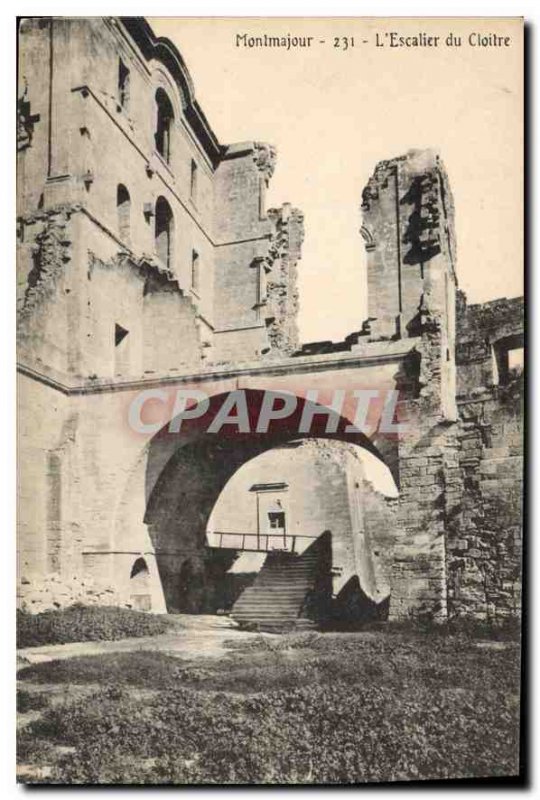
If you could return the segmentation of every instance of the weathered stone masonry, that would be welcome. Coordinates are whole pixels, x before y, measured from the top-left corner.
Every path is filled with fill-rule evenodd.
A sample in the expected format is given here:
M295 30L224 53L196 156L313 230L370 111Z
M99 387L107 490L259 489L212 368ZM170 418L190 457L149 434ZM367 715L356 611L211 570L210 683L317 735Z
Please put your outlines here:
M467 307L464 293L458 293L458 336L456 354L457 361L459 422L458 435L459 469L452 472L453 491L460 496L454 514L447 524L447 548L449 567L449 594L454 613L475 613L492 619L503 614L519 614L521 597L523 438L523 371L519 368L512 370L508 362L509 352L523 347L523 298L503 299Z
M189 553L201 597L210 597L212 582L231 558L210 556L205 541L207 520L229 478L249 459L299 438L289 431L222 441L203 436L196 440L136 437L126 423L129 404L140 390L198 385L217 396L243 387L257 403L261 392L307 386L355 386L400 391L399 418L409 421L406 435L345 435L346 417L334 435L316 434L368 449L391 469L400 497L386 501L362 491L362 524L349 542L335 534L364 593L376 564L390 618L424 615L441 619L456 615L496 618L519 612L521 559L522 378L508 356L523 346L523 304L520 298L469 306L457 287L453 200L442 159L433 151L416 151L379 163L362 195L360 231L367 251L368 319L341 342L299 343L297 272L304 230L303 213L288 203L267 211L264 196L276 164L276 149L258 141L220 144L196 100L192 79L177 49L139 18L50 18L23 20L20 32L18 135L19 491L19 602L35 610L74 601L120 603L158 610L173 608Z

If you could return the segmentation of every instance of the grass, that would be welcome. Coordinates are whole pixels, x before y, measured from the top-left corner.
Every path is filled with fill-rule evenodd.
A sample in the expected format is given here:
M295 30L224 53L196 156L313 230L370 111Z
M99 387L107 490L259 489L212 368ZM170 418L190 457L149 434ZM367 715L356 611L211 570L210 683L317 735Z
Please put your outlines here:
M31 665L20 672L22 686L39 684L41 694L48 684L77 687L86 684L94 686L90 697L67 693L20 733L19 757L22 762L46 769L48 783L239 784L333 784L407 780L510 776L517 774L519 719L519 644L509 641L485 647L485 641L469 636L430 636L419 632L369 633L255 637L246 644L235 640L226 659L183 661L160 652L116 653Z
M150 636L166 632L172 627L172 620L165 615L158 615L116 607L91 607L80 605L73 605L67 608L34 614L17 609L17 647L22 648L53 644L60 644L83 641L114 640L125 638Z
M47 698L45 693L36 693L18 689L16 698L17 710L18 714L23 714L29 711L33 711L41 709L47 706Z

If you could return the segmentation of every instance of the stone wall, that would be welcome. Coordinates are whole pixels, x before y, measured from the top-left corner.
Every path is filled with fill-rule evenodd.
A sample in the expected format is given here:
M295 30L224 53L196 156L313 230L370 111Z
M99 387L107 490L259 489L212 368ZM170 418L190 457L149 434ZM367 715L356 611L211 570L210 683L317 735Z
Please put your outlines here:
M180 336L193 351L178 360L184 364L198 360L198 338L202 339L204 359L220 362L257 357L271 349L285 352L296 347L295 331L297 298L294 271L301 240L293 224L267 218L264 195L275 165L275 149L259 142L220 146L195 100L192 81L180 56L164 50L141 19L79 18L33 19L22 22L20 37L18 112L18 214L20 291L36 304L35 282L51 291L52 270L43 265L52 247L62 248L62 281L69 272L67 291L72 293L67 314L58 307L46 314L76 323L77 315L90 313L78 289L84 284L89 252L106 263L117 262L120 254L134 265L150 264L171 273L181 295L192 300L199 335ZM174 115L170 128L170 153L164 158L156 147L157 92L165 92ZM156 242L156 212L158 201L171 209L170 263L161 265ZM271 279L276 301L272 310L271 335L267 332L265 279L261 259L268 265L276 258L282 259ZM121 98L118 82L120 64L129 74L129 92ZM291 239L291 278L287 276L284 241ZM125 302L120 284L111 291L111 303ZM118 203L119 186L128 196L121 214ZM57 366L52 354L40 359L46 365ZM75 225L77 232L62 233L60 245L58 231ZM24 358L31 361L34 344L29 345ZM56 305L64 288L60 285L53 298Z
M431 150L412 151L403 156L379 162L362 195L362 234L367 253L368 295L368 316L373 337L388 337L413 335L421 296L427 293L439 295L425 298L428 306L433 308L433 300L448 317L453 313L444 292L455 279L454 209L446 171L439 155ZM446 277L446 287L436 287L438 274L441 270Z
M54 576L69 584L71 574L84 575L108 595L115 591L129 600L131 564L143 553L149 561L153 609L164 610L163 597L152 547L144 521L144 496L130 499L131 515L115 517L142 447L127 428L122 385L131 380L157 380L204 368L202 364L258 357L269 347L265 320L256 306L255 258L267 258L276 225L265 216L264 196L275 158L273 148L260 144L220 146L195 98L193 84L181 56L158 41L143 19L75 18L24 19L20 29L18 109L18 252L17 257L18 359L23 376L20 387L20 493L19 574L24 580L21 597L41 591L50 599L46 584ZM156 151L156 91L167 93L173 110L168 160ZM164 263L156 249L156 212L158 199L167 201L172 213L170 263ZM129 92L122 99L118 86L120 65L129 73ZM125 188L130 201L119 215L118 187ZM198 283L193 285L193 253L198 257ZM250 323L246 329L236 327L239 319ZM216 330L224 335L214 348ZM245 287L252 293L242 301Z
M72 361L73 331L70 320L73 301L70 295L75 277L70 275L68 265L73 265L73 229L70 210L60 209L45 213L41 212L28 218L17 248L18 359L31 364L42 364L66 374Z
M465 294L460 293L458 300L457 362L459 423L457 437L459 466L451 475L461 495L461 502L447 522L447 548L450 614L475 616L493 620L520 613L522 561L523 411L524 375L522 371L504 369L507 349L523 347L523 298L503 299L467 306Z
M302 213L286 204L279 210L272 209L268 214L273 223L274 229L269 250L263 266L266 276L266 289L263 301L267 304L263 312L267 327L271 354L280 356L292 354L299 347L298 318L299 298L297 284L297 263L301 256L301 247L304 235L303 218Z
M453 206L445 168L437 153L429 151L410 151L403 156L379 163L362 195L362 234L367 253L369 316L359 336L360 341L396 340L414 337L414 347L397 380L401 399L398 416L408 427L398 436L396 464L400 494L395 511L399 536L390 547L393 562L387 565L391 587L390 616L395 619L416 616L444 619L447 614L447 587L444 524L446 509L458 499L446 491L446 473L455 463L455 435L453 430L457 415L455 392L455 247L453 235Z
M269 145L254 142L228 149L216 173L216 225L224 244L218 248L216 266L214 359L218 362L265 356L288 355L298 347L298 312L297 263L300 258L303 238L303 217L300 211L287 204L267 212L264 205L265 191L274 169L277 156L275 149Z
M25 610L34 613L65 607L77 603L89 606L110 605L131 607L131 605L122 594L112 587L104 588L95 584L93 580L84 574L62 577L52 574L46 582L34 582L23 574L20 578L17 596L17 606Z
M509 351L524 347L524 301L522 297L510 298L501 298L484 303L468 305L466 295L462 292L458 292L457 301L457 314L458 334L456 346L457 380L457 394L464 397L484 388L507 383L512 376L508 374L508 367L504 360Z
M197 102L191 78L176 48L159 41L141 18L31 18L21 23L18 104L18 247L17 272L19 392L19 600L40 608L59 599L95 598L146 604L158 612L186 599L177 582L187 550L191 563L190 583L217 581L228 565L205 552L205 525L217 497L234 472L264 451L295 440L292 430L281 430L273 439L248 435L238 440L139 438L127 425L127 409L138 392L149 387L202 386L215 398L242 385L254 393L283 389L304 398L307 385L327 396L337 386L398 390L397 420L408 423L408 432L388 436L376 429L357 435L335 435L378 454L397 480L400 498L384 501L370 490L355 465L345 471L321 445L316 453L322 468L301 481L321 489L311 508L308 503L298 517L305 522L311 512L351 533L334 540L337 595L355 577L366 596L389 599L389 617L469 615L493 619L519 611L520 578L523 380L509 355L523 346L523 304L519 298L469 306L457 287L452 195L441 157L432 151L413 151L378 164L362 196L362 234L367 252L369 319L342 341L299 345L297 273L304 230L302 213L288 203L267 211L266 191L277 161L275 147L256 141L220 145ZM169 158L157 152L157 92L165 92L172 108ZM166 201L170 209L169 256L157 241L156 214ZM129 71L129 97L119 92L119 67ZM173 411L164 406L164 426ZM132 574L141 558L146 569Z
M461 502L457 514L448 520L447 535L450 611L452 615L471 615L492 620L520 613L522 557L523 409L523 382L518 378L514 384L503 388L498 387L459 403L461 421L458 435L459 470L456 483L461 484Z
M174 275L153 258L136 260L131 253L116 248L109 238L97 234L94 225L79 206L70 206L39 212L25 219L25 239L19 244L18 312L18 357L24 364L60 375L99 378L140 376L146 373L166 374L186 364L200 364L203 355L195 305L182 291Z

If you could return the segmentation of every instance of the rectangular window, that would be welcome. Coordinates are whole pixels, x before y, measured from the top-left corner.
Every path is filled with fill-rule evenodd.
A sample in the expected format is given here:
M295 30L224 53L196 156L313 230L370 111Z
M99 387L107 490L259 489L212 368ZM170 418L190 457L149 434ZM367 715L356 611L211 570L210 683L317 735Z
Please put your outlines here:
M523 374L524 368L524 347L516 348L508 351L508 373L510 379L518 377Z
M192 252L191 277L191 287L194 292L199 293L200 287L200 258L198 253L194 249Z
M268 512L268 516L269 526L271 530L276 530L285 531L285 512Z
M127 110L129 106L130 80L130 74L129 70L121 59L119 59L118 88L118 100L119 104L122 108Z
M263 296L263 276L264 270L262 266L262 262L260 259L256 265L257 272L256 275L256 284L255 288L256 306L260 306Z
M198 168L194 160L192 158L191 163L190 186L190 197L193 202L196 203L197 199Z
M506 385L522 375L524 370L524 350L522 341L520 337L514 336L496 342L493 347L493 374L494 378L493 383L501 385Z

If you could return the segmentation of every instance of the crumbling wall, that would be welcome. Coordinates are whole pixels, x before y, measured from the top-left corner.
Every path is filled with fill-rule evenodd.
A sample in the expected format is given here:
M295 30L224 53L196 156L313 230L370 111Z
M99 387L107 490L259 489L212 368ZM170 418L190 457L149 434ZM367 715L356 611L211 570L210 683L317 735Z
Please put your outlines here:
M69 325L70 294L72 290L73 276L69 278L66 272L73 257L73 233L70 209L60 208L46 212L37 212L20 227L17 257L17 282L18 358L24 362L35 364L43 364L61 371L67 371L71 331Z
M510 298L500 298L484 303L468 305L466 295L460 291L456 299L458 335L456 344L457 388L457 396L466 396L479 389L503 383L509 377L503 367L502 356L510 349L523 347L524 339L524 301L522 297Z
M522 299L500 300L473 307L469 316L462 294L459 298L460 318L457 327L457 379L462 391L457 398L457 418L455 422L442 418L437 406L442 392L438 320L430 315L425 317L420 351L419 398L406 403L412 434L401 437L399 445L400 515L403 537L394 550L395 561L392 584L391 615L397 616L437 611L446 617L465 616L491 621L520 613L523 444L523 374L511 374L503 384L494 384L492 343L504 342L513 346L522 341Z
M34 581L23 574L20 579L17 594L17 603L18 607L34 613L66 607L76 603L81 603L88 606L99 605L130 606L129 602L112 586L104 587L96 584L87 574L64 576L50 574L45 581Z
M523 445L523 373L506 374L502 383L498 383L495 348L502 342L516 347L523 343L523 298L503 299L467 306L465 295L461 292L458 301L458 331L457 356L459 425L457 433L459 464L453 475L461 490L461 501L447 521L447 547L449 614L475 616L483 619L496 620L509 615L519 615L521 595Z
M201 364L202 348L195 306L191 298L183 293L174 275L162 268L158 262L152 259L136 261L122 253L108 260L99 259L89 251L86 290L87 303L83 305L83 320L86 336L84 357L89 373L97 376L126 377L137 375L169 374L186 366L197 366ZM115 346L115 325L122 326L126 340ZM120 361L117 351L127 343L126 355Z
M79 205L75 204L35 213L21 221L19 239L17 293L18 315L18 359L28 367L55 371L58 376L70 374L92 379L137 376L150 372L154 374L168 373L186 365L199 365L203 352L197 312L191 296L185 296L175 275L150 256L137 259L99 236ZM115 333L117 324L125 331L127 356L120 363Z
M301 247L304 236L303 216L300 211L286 204L279 209L271 209L268 215L274 226L274 230L264 265L266 276L266 302L265 317L271 354L280 356L292 354L299 346L298 318L299 300L297 281L297 264L301 256Z
M300 258L303 238L303 217L300 211L285 203L280 209L265 209L265 193L276 164L276 149L258 141L227 147L216 171L215 214L216 233L221 240L216 252L216 261L214 310L215 328L213 359L216 363L288 355L298 348L298 313L297 263Z
M256 358L269 347L261 311L263 271L261 265L267 251L272 228L264 207L265 188L273 172L276 155L273 147L254 142L248 142L241 145L233 145L226 148L215 173L214 224L215 235L220 244L215 253L215 287L213 317L215 326L215 361Z
M445 168L437 153L426 150L409 152L403 156L380 162L362 195L362 233L367 253L369 317L359 335L367 344L381 340L414 338L407 363L396 377L396 388L401 392L397 418L406 426L397 439L397 464L400 494L396 514L398 536L395 541L389 581L391 585L390 618L417 616L443 619L447 612L447 586L444 530L446 514L458 496L447 482L447 473L457 465L457 445L453 428L456 420L454 343L455 331L454 297L456 285L453 204Z
M522 388L520 379L511 387L495 388L474 398L460 402L459 449L459 466L462 489L461 503L454 516L448 520L447 532L449 615L471 615L491 620L520 613L521 579L523 446L522 415Z
M455 420L455 296L457 283L455 270L456 254L453 200L445 167L439 155L430 149L409 151L405 155L379 162L362 195L362 233L367 253L368 301L368 318L361 333L367 335L368 341L422 337L422 363L425 391L429 392L445 417Z

